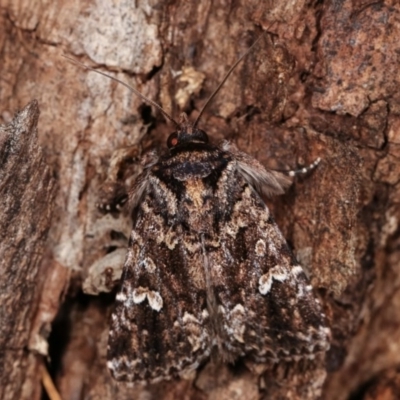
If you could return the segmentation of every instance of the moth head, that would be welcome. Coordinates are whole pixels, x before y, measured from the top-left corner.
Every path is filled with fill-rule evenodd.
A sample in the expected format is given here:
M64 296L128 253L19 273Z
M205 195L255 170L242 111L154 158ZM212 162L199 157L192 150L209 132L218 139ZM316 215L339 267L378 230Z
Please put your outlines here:
M177 130L170 134L167 140L167 145L169 149L171 149L183 144L188 143L208 143L209 139L205 131L198 128L192 123L189 121L186 113L182 113L180 117L179 125Z

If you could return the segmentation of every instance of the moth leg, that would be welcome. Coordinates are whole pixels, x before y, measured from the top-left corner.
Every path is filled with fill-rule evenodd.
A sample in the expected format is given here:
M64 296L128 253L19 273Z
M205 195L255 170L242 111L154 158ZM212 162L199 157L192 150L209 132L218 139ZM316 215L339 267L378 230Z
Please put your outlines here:
M237 168L240 173L253 188L259 193L268 197L283 194L288 187L293 183L292 178L297 175L307 173L316 167L322 159L317 158L313 163L306 167L296 170L276 170L266 168L254 158L241 151L233 144L225 140L222 144L222 149L233 155L237 163Z
M132 145L132 146L121 148L114 151L111 158L106 180L101 186L99 192L99 200L96 204L99 210L105 213L112 213L119 212L127 201L128 199L128 194L127 187L129 187L132 180L140 173L142 168L139 162L141 154L141 147L137 145Z
M321 160L321 159L319 156L315 161L307 166L304 167L299 169L293 170L284 171L280 170L275 170L278 172L284 173L291 177L294 177L298 175L302 175L306 174L311 171L317 167Z

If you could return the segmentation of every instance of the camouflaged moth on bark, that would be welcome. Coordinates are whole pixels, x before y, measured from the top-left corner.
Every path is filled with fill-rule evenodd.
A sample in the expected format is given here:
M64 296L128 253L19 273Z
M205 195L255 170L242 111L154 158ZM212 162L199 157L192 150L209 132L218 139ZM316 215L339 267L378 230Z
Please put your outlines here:
M256 159L240 151L232 144L226 141L219 146L210 143L207 134L196 126L199 118L191 124L184 115L177 124L165 111L160 110L177 125L177 130L169 136L166 151L160 155L155 152L146 155L141 172L128 194L134 221L120 286L111 320L108 348L108 366L114 378L121 381L152 382L188 374L205 362L215 347L222 360L231 363L244 356L258 363L262 362L311 358L329 348L329 332L322 309L302 268L296 260L262 198L283 193L291 182L286 174L264 168ZM240 59L226 75L223 83ZM157 104L145 99L158 108Z

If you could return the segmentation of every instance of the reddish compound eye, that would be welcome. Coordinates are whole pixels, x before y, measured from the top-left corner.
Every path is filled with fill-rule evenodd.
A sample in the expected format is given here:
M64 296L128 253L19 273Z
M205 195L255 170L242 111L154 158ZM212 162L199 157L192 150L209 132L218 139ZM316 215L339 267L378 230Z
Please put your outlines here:
M177 132L173 132L168 138L167 143L168 148L171 148L176 146L179 142L178 136Z

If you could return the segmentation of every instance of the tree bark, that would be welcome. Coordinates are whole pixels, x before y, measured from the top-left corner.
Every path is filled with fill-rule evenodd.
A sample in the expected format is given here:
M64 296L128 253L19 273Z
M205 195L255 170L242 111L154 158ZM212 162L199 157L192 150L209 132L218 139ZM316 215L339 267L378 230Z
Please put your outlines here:
M55 192L55 183L50 169L45 161L41 150L37 143L37 126L39 115L38 101L33 101L18 114L11 123L0 127L0 197L3 205L0 217L0 263L2 276L0 290L1 316L0 335L0 395L1 399L14 398L26 398L26 391L30 393L29 398L35 398L40 391L40 386L30 381L32 372L38 364L37 358L26 350L32 329L32 323L45 281L43 274L47 272L47 266L42 263L46 246L46 239L50 224Z
M298 0L289 2L227 1L172 2L152 1L43 1L34 7L31 2L2 0L0 34L2 70L0 93L3 122L36 97L41 108L38 141L57 180L58 190L53 200L55 185L38 149L31 152L21 143L18 162L9 165L17 183L11 192L0 191L2 203L28 198L24 212L5 206L0 215L2 231L2 314L0 353L4 360L0 381L4 399L23 398L40 391L40 363L34 354L50 355L49 367L63 400L83 398L121 399L147 395L152 398L341 399L351 398L374 399L397 385L400 359L399 268L400 77L398 71L400 5L394 1L351 0L317 2ZM261 378L244 368L223 366L216 374L213 364L207 364L193 381L168 382L148 387L131 387L113 382L105 365L108 322L114 294L97 294L111 289L118 280L118 271L108 266L122 261L131 226L128 214L101 216L96 205L110 175L119 176L116 160L124 160L124 148L130 146L128 170L135 176L141 155L153 147L163 147L172 129L159 112L117 83L67 62L63 53L123 80L160 105L177 119L183 110L193 119L237 58L266 30L267 34L237 68L205 112L200 125L216 142L228 138L269 168L288 169L305 166L321 156L322 162L312 174L295 180L287 194L267 201L269 207L320 297L332 329L332 344L326 358L294 365L279 365L263 373ZM36 103L30 103L12 124L26 112L37 120ZM17 228L29 224L37 230L24 229L24 244ZM14 187L2 179L0 189ZM6 254L13 247L19 258ZM33 173L29 180L25 176L27 167Z

